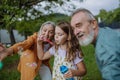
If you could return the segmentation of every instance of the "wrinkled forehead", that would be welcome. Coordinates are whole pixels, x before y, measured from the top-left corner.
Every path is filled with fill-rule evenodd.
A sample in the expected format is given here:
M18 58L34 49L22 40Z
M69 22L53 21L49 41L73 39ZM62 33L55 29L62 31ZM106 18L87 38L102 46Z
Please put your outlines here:
M86 13L80 12L78 13L77 13L71 17L71 26L73 27L78 24L83 22L88 21L88 15L84 14Z
M53 31L54 32L55 31L55 27L50 24L48 24L41 26L41 27L38 33L41 34L42 31L45 30Z
M51 25L51 24L47 24L43 26L41 26L40 30L47 29L53 29L54 31L54 26Z

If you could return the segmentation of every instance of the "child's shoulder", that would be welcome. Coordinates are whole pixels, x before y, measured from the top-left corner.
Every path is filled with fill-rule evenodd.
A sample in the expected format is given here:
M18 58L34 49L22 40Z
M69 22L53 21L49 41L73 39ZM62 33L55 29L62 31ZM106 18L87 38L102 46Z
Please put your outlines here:
M52 46L49 50L50 54L54 55L55 53L55 46Z

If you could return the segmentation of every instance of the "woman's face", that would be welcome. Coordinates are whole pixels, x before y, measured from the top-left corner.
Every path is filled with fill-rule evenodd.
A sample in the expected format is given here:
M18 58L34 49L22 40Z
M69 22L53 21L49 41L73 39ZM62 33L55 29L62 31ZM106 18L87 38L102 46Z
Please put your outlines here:
M54 37L54 31L55 31L53 26L50 24L48 24L44 26L43 27L41 31L41 33L44 37L44 38L52 40Z

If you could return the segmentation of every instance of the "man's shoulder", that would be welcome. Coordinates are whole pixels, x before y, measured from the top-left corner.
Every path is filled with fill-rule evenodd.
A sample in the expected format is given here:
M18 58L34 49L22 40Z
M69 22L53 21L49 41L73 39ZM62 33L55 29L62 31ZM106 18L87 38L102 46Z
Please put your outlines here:
M103 41L103 43L111 43L116 41L116 42L120 40L120 32L115 30L108 27L104 27L106 28L100 28L99 37L99 41Z
M100 28L100 30L105 31L111 31L112 30L113 32L113 29L112 29L108 27L104 27Z
M115 30L108 27L103 27L105 28L100 28L100 34L104 34L104 36L108 36L109 37L111 35L117 35L119 32L120 34L120 32Z

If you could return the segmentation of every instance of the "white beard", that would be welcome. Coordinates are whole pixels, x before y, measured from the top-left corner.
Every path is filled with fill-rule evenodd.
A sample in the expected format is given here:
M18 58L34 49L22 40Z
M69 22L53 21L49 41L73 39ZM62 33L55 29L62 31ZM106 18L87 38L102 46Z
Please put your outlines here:
M86 46L90 44L90 42L91 44L94 38L94 33L93 29L89 29L90 33L91 34L88 34L86 38L83 40L79 40L79 44L82 46Z

